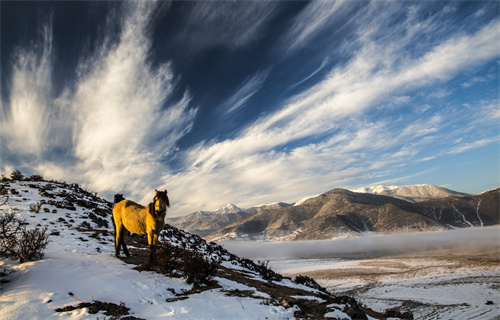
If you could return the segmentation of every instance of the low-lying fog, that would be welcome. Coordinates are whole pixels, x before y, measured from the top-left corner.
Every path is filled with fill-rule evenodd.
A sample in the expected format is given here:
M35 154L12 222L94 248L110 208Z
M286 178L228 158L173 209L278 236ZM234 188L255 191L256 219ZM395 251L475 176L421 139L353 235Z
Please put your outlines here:
M406 254L413 254L425 251L444 249L463 250L467 252L480 252L498 249L500 245L500 226L460 229L446 231L432 232L404 233L386 235L368 234L359 237L330 240L298 241L273 242L253 241L226 241L219 243L228 250L240 256L256 260L281 260L302 258L309 259L354 258L364 258Z

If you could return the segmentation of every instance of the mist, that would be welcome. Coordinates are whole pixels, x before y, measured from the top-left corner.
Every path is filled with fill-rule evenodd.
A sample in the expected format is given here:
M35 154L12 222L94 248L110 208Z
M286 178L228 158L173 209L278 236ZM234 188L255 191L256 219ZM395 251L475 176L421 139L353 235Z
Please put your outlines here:
M446 231L432 232L403 233L386 235L368 234L359 237L330 240L293 241L281 242L245 241L226 241L219 243L225 248L231 252L250 259L267 260L282 260L296 258L312 259L317 258L366 258L410 254L415 254L437 250L447 250L455 252L463 252L477 253L500 249L500 226L487 227L460 229Z

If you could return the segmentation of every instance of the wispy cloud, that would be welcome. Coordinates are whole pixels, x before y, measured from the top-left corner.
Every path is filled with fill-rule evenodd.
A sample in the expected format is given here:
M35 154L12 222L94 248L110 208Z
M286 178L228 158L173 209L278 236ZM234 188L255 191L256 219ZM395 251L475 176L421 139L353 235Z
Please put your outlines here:
M74 82L74 86L65 88L60 96L54 96L50 87L52 67L51 39L52 35L50 27L44 28L42 55L38 55L34 52L19 50L13 78L13 86L8 107L2 109L2 113L7 115L2 121L2 136L7 137L7 147L13 152L23 152L37 159L31 166L35 166L45 177L62 178L82 182L90 188L99 192L124 190L130 194L142 196L146 187L157 184L158 173L166 169L160 160L174 149L175 143L190 130L197 109L190 108L190 98L187 92L181 100L169 105L165 104L174 89L173 74L168 62L154 67L148 59L151 46L149 35L149 21L155 5L151 2L135 2L123 4L124 15L121 24L121 32L116 44L111 41L112 34L106 35L101 48L91 57L81 57L78 77ZM51 156L41 156L44 151L51 151L56 148L62 149L57 153L62 159L55 159ZM49 135L53 131L60 135L55 140Z
M235 111L241 107L251 99L251 97L255 95L262 86L268 75L269 71L265 71L263 72L258 72L253 76L246 79L240 86L233 95L228 98L223 104L223 107L226 114L229 114Z
M216 203L223 204L229 192L232 200L242 206L278 200L292 201L306 190L324 191L336 185L346 185L365 174L373 173L384 168L402 166L437 138L432 136L439 132L442 119L438 113L414 119L411 114L394 123L388 121L364 122L362 113L370 110L393 95L442 83L464 70L499 57L495 41L500 38L500 24L497 19L474 33L465 34L460 33L443 40L417 56L405 53L405 46L424 32L435 20L416 25L405 23L397 36L381 38L372 38L374 25L368 24L359 29L361 46L347 64L334 67L324 80L286 102L281 109L251 124L235 138L219 142L202 143L186 153L185 160L186 172L179 175L166 175L167 185L173 185L180 190L190 190L188 194L196 193L199 207L215 207ZM179 211L187 210L194 204L180 198Z
M51 123L58 121L51 114L51 103L50 94L52 90L52 68L53 64L52 53L52 29L50 21L42 27L39 36L39 45L29 50L18 49L15 55L15 60L12 75L12 84L10 100L7 105L2 105L0 134L5 138L6 148L20 154L34 154L40 156L47 146L47 138L50 134Z
M192 48L200 48L224 45L233 49L246 45L254 41L262 34L267 23L273 16L279 3L272 1L257 1L253 2L229 1L203 1L199 2L193 2L189 13L183 22L183 26L179 29L178 38L190 41Z
M339 13L343 6L348 1L340 0L337 1L321 0L312 2L299 14L286 36L284 41L288 43L289 50L294 50L302 47L308 44L315 36L326 28L332 25L335 21L335 15Z
M475 149L494 143L498 143L499 140L500 142L500 138L496 138L494 139L483 139L468 143L463 143L447 151L446 154L456 154L463 153L463 152Z
M306 195L365 181L393 181L412 176L401 169L410 164L468 151L498 142L491 135L499 117L498 101L468 101L471 105L454 105L453 99L441 99L456 93L445 83L499 58L500 21L496 19L470 28L450 28L444 18L459 5L452 3L434 8L431 14L422 14L435 3L365 2L339 1L316 1L305 4L281 36L265 62L224 99L217 110L208 110L200 96L176 86L180 81L173 71L178 62L161 61L152 51L156 46L151 37L157 30L150 24L156 19L155 2L120 2L121 11L109 18L120 31L118 35L105 32L102 43L90 57L81 57L76 78L56 94L51 85L55 60L50 22L42 31L38 47L17 50L12 76L12 89L7 103L1 106L0 146L9 152L0 154L1 166L9 165L8 156L16 156L19 162L35 168L46 177L80 182L98 192L123 191L135 199L150 200L146 190L156 187L167 188L172 199L174 215L185 214L197 210L214 208L232 201L242 207L274 201L295 201ZM282 5L277 1L228 2L187 2L181 10L189 12L173 24L179 32L167 39L183 42L177 49L186 56L210 52L207 48L223 47L225 52L244 51L246 47L269 35L267 28ZM224 120L248 110L267 82L278 78L273 72L278 69L282 76L305 58L310 69L302 80L295 80L294 93L307 81L308 88L292 97L281 98L286 93L273 93L270 101L282 100L263 109L270 112L232 132L221 132L226 140L208 140L179 149L181 139L193 129L198 110L192 107L194 100L207 115L214 111ZM174 157L176 167L172 169L167 161ZM474 129L481 126L491 129L483 133ZM313 51L314 57L304 56Z

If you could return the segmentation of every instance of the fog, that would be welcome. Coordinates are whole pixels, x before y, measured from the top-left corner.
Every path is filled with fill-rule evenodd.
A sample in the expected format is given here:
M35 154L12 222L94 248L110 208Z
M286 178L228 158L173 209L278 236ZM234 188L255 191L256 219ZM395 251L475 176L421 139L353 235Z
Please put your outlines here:
M432 232L405 233L385 235L367 234L359 237L328 240L295 241L279 242L251 241L226 241L219 243L225 248L231 252L250 259L267 260L280 260L296 258L350 258L377 257L393 255L412 254L445 249L449 250L476 253L487 251L496 250L500 247L500 226L460 229L446 231Z

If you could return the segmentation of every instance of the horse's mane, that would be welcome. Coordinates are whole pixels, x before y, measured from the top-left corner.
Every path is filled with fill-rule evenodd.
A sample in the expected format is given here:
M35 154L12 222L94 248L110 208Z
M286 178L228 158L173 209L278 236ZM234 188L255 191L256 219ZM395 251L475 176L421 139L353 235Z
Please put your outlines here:
M116 204L126 199L123 196L123 194L120 194L118 193L114 195L114 204Z

